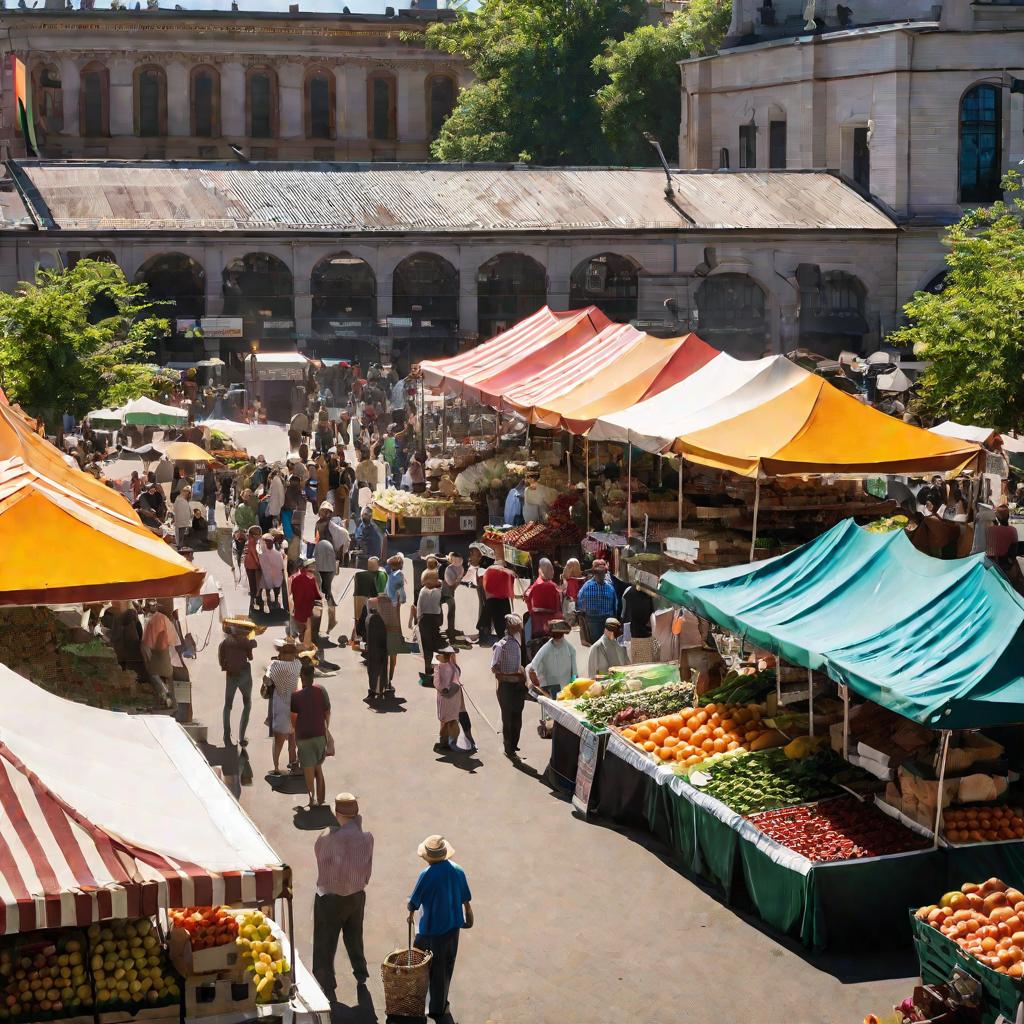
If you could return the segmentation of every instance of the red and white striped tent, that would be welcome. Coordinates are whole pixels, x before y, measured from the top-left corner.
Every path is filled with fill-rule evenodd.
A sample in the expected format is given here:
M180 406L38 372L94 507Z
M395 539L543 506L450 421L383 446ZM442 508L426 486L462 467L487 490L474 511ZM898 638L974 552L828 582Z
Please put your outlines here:
M0 935L154 913L158 908L274 899L290 894L290 873L187 735L170 717L127 715L79 705L53 695L1 665L0 684L5 696L0 721Z

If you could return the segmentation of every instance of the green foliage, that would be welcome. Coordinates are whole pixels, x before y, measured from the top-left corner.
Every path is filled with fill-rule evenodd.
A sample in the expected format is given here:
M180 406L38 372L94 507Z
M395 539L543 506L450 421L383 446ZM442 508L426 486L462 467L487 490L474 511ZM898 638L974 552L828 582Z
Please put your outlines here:
M603 82L602 72L594 67L594 59L603 52L608 40L618 40L640 24L644 4L638 0L486 0L476 11L462 10L455 21L430 25L426 34L427 46L447 53L464 55L478 81L460 93L456 108L432 146L433 156L446 161L523 161L556 165L598 163L607 160L610 151L601 133L600 116L595 94Z
M117 406L132 398L155 394L161 385L158 372L142 362L151 355L151 343L169 331L168 320L152 315L153 304L146 301L146 286L128 284L121 269L112 263L82 260L70 270L37 270L34 282L22 282L13 294L0 293L0 383L8 397L55 428L63 411L79 416L101 406Z
M936 417L1005 430L1024 428L1024 231L1020 176L1013 172L1004 181L1004 191L1018 193L1009 201L970 211L947 232L948 256L944 289L937 295L918 291L905 308L909 323L890 336L894 343L912 347L916 356L931 362L920 381L919 398L923 412Z
M645 165L657 161L656 155L642 135L647 131L659 139L670 165L677 164L681 96L679 60L714 53L726 35L731 17L731 0L690 0L689 4L666 24L642 26L609 46L594 62L595 70L608 81L596 94L603 132L617 162L633 165Z

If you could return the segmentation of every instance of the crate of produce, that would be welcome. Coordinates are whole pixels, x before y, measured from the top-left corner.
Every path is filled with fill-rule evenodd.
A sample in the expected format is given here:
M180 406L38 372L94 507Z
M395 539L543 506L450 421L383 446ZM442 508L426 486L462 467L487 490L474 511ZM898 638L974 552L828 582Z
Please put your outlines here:
M169 912L172 925L168 938L168 951L172 964L183 977L187 977L233 971L239 963L239 950L235 943L238 933L237 917L228 907L212 907L173 909Z
M528 567L531 563L531 557L530 552L521 550L507 543L503 545L504 559L507 564L522 567Z
M1009 1021L1016 1020L1018 1007L1024 1000L1024 986L1020 979L996 971L980 961L915 913L911 911L911 927L922 978L925 983L936 984L948 983L956 973L967 975L980 986L982 1024L994 1024L1001 1017Z

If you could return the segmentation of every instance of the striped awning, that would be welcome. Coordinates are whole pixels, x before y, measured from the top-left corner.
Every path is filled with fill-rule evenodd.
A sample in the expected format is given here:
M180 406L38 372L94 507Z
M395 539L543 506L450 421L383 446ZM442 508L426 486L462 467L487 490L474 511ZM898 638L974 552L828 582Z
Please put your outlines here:
M290 892L290 875L184 731L169 717L124 715L65 702L0 665L5 702L0 721L0 935L46 927L81 926L106 919L150 915L159 908L272 900ZM26 709L45 713L36 718L36 740L26 734ZM113 777L120 777L120 789L107 790ZM108 823L115 820L126 827L117 832ZM190 817L196 823L191 837L187 830ZM66 727L77 720L74 733Z

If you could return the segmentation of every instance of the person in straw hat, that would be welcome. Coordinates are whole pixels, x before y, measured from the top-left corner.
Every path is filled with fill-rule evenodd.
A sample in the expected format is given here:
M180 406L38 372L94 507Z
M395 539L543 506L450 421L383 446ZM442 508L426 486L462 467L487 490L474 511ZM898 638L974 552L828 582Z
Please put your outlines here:
M420 874L408 902L409 924L414 923L416 910L422 910L414 945L421 950L430 951L428 1016L438 1022L448 1011L448 997L458 950L460 929L471 928L474 922L470 891L464 870L451 860L454 850L446 838L440 835L431 835L418 846L418 856L428 864Z
M364 985L368 977L363 940L363 924L366 898L365 889L371 877L374 845L374 836L363 829L357 798L350 793L340 793L335 798L333 812L338 823L316 840L314 851L317 864L317 881L313 912L313 948L312 973L326 995L334 1001L336 988L335 965L338 941L342 936L357 985Z
M223 740L225 747L232 746L231 717L236 690L242 694L242 711L239 726L239 741L242 746L247 745L246 731L250 715L252 686L251 663L256 643L253 637L254 624L237 620L225 620L223 627L225 635L218 648L219 667L225 672L226 679L223 712Z
M574 681L578 675L576 653L574 647L566 638L571 629L563 619L553 619L548 626L550 638L538 651L527 668L527 675L534 691L555 699L560 690ZM551 735L550 717L542 704L539 731L543 738Z
M289 759L288 770L295 773L299 769L295 736L291 716L291 697L298 687L301 665L298 659L298 645L292 637L285 637L274 642L276 654L268 666L264 680L271 687L269 724L273 740L273 775L281 775L279 764L281 751L287 741Z

